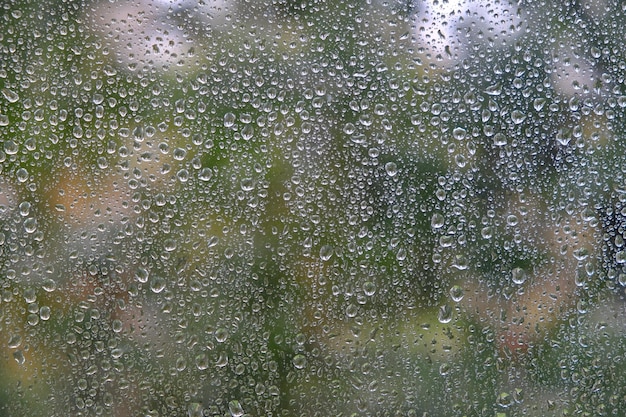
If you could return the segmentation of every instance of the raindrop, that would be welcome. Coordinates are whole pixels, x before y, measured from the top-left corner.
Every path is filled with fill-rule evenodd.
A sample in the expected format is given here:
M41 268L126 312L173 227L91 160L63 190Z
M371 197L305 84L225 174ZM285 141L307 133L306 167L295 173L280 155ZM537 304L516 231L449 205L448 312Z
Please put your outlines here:
M143 267L138 267L136 271L135 272L135 280L136 280L141 283L145 283L147 282L149 277L149 273L148 270Z
M454 302L459 302L463 299L464 293L462 287L458 285L455 285L451 287L449 292L451 297Z
M168 252L172 252L177 249L177 244L175 240L170 238L164 241L164 249Z
M438 315L438 321L443 324L449 323L452 319L453 314L453 310L449 305L445 304L439 308Z
M34 218L30 217L25 220L23 224L25 231L30 234L34 233L37 229L37 220Z
M434 229L438 229L444 226L444 216L439 213L434 213L431 218L431 227Z
M527 273L521 268L517 267L512 270L512 281L516 284L520 285L524 283L526 280Z
M522 112L518 110L513 110L511 113L511 118L515 125L516 124L520 124L526 119L526 115Z
M376 290L376 286L373 282L369 281L368 281L364 283L363 287L364 293L368 296L372 296L375 294Z
M219 343L222 343L226 341L228 337L228 332L227 330L223 328L220 328L216 330L214 334L216 339Z
M228 112L230 113L226 113L224 117L224 127L229 128L233 126L236 120L236 116L232 113Z
M42 284L42 288L47 292L53 292L56 288L56 282L52 279L48 278L44 280Z
M493 138L493 142L495 146L505 146L507 143L507 139L505 135L501 133L496 133Z
M11 348L16 348L20 346L22 342L22 337L18 334L16 334L11 336L8 342L8 347Z
M218 357L216 364L216 365L218 368L222 368L228 365L229 361L228 355L224 352L221 352Z
M321 247L320 252L320 257L322 261L329 261L333 254L333 247L329 245L325 245Z
M44 306L39 309L39 317L43 320L45 321L50 320L50 307L46 306Z
M242 138L247 141L251 139L253 137L254 133L254 128L251 126L253 125L247 125L242 129L241 134Z
M19 168L16 172L16 176L17 180L21 183L26 182L29 178L29 172L24 168Z
M467 133L465 129L460 127L457 127L453 129L453 136L455 139L460 141L461 140L465 139Z
M11 89L5 88L3 90L2 88L2 93L5 99L10 103L15 103L15 102L19 101L19 95Z
M209 181L212 177L213 176L213 172L211 168L204 168L199 172L198 177L199 179L203 181Z
M296 369L302 369L306 367L307 363L306 357L301 354L297 354L299 355L295 355L292 361L293 364Z
M398 171L396 163L392 162L387 162L385 165L385 170L388 176L393 177L397 175Z
M159 293L161 292L165 289L166 285L166 281L164 278L160 277L154 277L150 282L150 289L155 293Z
M18 146L14 141L9 139L4 142L4 151L9 155L13 155L17 153L19 148L18 147Z
M200 353L202 354L197 355L195 359L195 362L197 369L201 370L205 370L209 368L209 363L208 356L204 353Z
M228 403L228 405L229 411L232 417L241 417L244 413L243 407L241 405L238 400L233 400Z

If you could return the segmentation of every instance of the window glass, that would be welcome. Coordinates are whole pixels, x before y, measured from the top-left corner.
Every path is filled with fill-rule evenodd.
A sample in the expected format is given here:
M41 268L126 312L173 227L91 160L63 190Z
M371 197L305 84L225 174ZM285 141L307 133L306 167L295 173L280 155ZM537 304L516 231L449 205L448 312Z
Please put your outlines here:
M0 16L0 416L52 415L171 416L499 416L626 415L626 136L626 37L626 5L614 0L530 1L486 0L136 0L4 1Z

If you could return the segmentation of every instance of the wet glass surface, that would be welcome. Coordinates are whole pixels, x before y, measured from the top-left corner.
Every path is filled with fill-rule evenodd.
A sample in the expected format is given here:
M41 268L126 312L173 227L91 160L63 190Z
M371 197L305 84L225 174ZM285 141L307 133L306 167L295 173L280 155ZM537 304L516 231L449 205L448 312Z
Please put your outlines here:
M234 0L47 1L4 1L0 16L0 415L223 416L499 416L626 415L626 203L626 92L625 7L618 1L521 2L452 0L260 1Z

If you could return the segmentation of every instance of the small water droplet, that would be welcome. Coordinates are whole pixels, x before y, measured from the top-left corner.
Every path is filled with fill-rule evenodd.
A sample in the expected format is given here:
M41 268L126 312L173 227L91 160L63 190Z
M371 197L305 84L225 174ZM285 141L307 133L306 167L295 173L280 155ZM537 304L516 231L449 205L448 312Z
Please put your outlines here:
M20 346L22 342L22 338L21 335L17 334L16 335L12 335L9 340L8 345L9 348L16 348Z
M19 148L18 147L18 146L14 141L9 139L4 144L4 151L9 155L13 155L17 153Z
M164 248L167 252L171 252L175 250L177 248L177 244L175 240L170 238L171 239L166 239L164 242Z
M136 271L135 272L135 280L136 280L141 283L145 283L148 281L149 275L149 271L146 269L142 267L138 267Z
M385 165L385 170L388 176L393 177L397 175L398 171L397 164L393 162L387 162Z
M434 213L431 218L431 227L434 229L438 229L444 226L444 216L439 213Z
M199 172L198 177L199 179L203 181L209 181L212 177L213 176L213 172L211 168L204 168Z
M254 128L251 126L253 125L247 125L242 129L241 134L242 138L247 141L248 141L253 137L254 133Z
M511 118L515 124L520 124L526 119L526 115L522 112L518 110L513 110L511 113Z
M209 365L208 356L204 353L200 353L202 354L197 355L195 359L195 363L197 368L200 370L204 370L208 369Z
M166 280L162 277L154 277L150 282L150 289L155 293L159 293L163 291L165 289L166 285Z
M216 366L220 368L222 368L228 365L229 360L228 356L225 352L221 352L216 363Z
M512 270L512 281L516 284L520 285L524 283L526 280L527 276L526 272L521 268L517 267Z
M458 285L455 285L451 287L449 292L451 297L454 302L459 302L463 299L464 293L462 287Z
M228 403L229 411L232 417L241 417L244 413L244 411L241 405L238 400L233 400Z
M459 127L457 127L453 129L453 136L455 139L460 141L461 140L465 139L466 135L466 129Z
M42 288L47 292L51 292L55 290L56 288L56 283L53 279L47 278L49 279L45 279L42 284Z
M332 246L330 245L325 245L321 247L320 252L320 257L322 261L329 261L332 256L334 251Z
M369 281L368 281L364 283L363 287L364 293L368 296L372 296L375 294L376 290L376 286L373 282Z
M34 233L37 229L37 220L34 218L30 217L25 220L23 224L25 231L30 234Z
M493 138L493 142L495 146L504 146L507 144L507 140L506 136L502 133L496 133Z
M17 351L13 353L13 355L14 358L18 364L23 365L25 362L25 358L23 352L20 350Z
M50 307L46 306L42 306L39 311L39 315L41 319L41 320L46 321L50 319L51 315L51 311Z
M295 368L298 369L302 369L306 367L307 363L306 357L303 355L299 354L294 356L292 362Z
M236 120L236 116L232 113L228 112L230 113L226 113L224 117L224 127L229 128L233 126Z
M29 179L29 175L28 171L24 168L19 168L16 172L16 176L17 180L21 183L25 182Z
M17 102L19 99L19 95L11 89L5 88L3 90L2 88L2 93L5 98L8 102L13 103Z
M438 321L443 324L449 323L452 319L453 312L452 308L449 305L445 304L439 308L438 315Z
M222 343L226 341L228 337L228 332L226 329L222 328L218 328L215 332L214 334L216 339L219 343Z

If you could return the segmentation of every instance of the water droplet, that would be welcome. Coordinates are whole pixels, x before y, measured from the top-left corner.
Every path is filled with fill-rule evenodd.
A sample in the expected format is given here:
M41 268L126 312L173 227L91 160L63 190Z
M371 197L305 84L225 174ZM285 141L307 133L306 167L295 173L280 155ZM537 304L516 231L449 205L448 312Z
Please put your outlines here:
M376 290L376 286L373 282L369 281L368 281L364 283L363 287L364 293L368 296L372 296L375 294Z
M187 169L182 169L178 171L176 175L178 179L181 183L185 183L188 181L189 177L189 173Z
M464 293L462 287L458 285L455 285L451 287L449 292L451 297L454 302L459 302L463 299Z
M546 99L544 98L536 98L533 103L533 106L536 111L541 111L545 105L546 101Z
M333 252L333 247L330 245L325 245L321 247L320 252L320 257L322 261L328 261L332 257L334 250Z
M197 368L200 370L204 370L208 369L209 365L209 362L208 357L205 353L200 353L202 354L197 355L195 359L195 363Z
M29 175L28 171L24 168L19 168L16 172L16 176L17 180L21 183L25 182L29 179Z
M618 264L622 264L626 263L626 251L618 251L615 256L616 261Z
M150 282L150 289L155 293L159 293L163 291L165 289L166 285L166 281L164 278L160 277L154 277Z
M34 218L30 217L25 220L23 224L25 231L30 234L34 233L37 229L37 220Z
M388 176L393 177L396 175L397 175L398 171L396 163L392 162L387 162L385 165L385 170Z
M226 113L224 117L224 127L229 128L233 126L236 120L236 116L232 113L228 112L230 113Z
M520 124L526 119L526 115L522 112L518 110L513 110L511 113L511 118L515 124Z
M346 309L346 316L351 318L356 317L356 316L358 313L358 307L353 304L349 304Z
M455 139L460 141L461 140L465 139L466 135L466 129L459 127L457 127L453 129L453 136Z
M449 305L445 304L439 308L438 315L438 321L443 324L449 323L452 319L453 312L452 308Z
M502 133L496 133L493 138L493 142L495 146L504 146L507 144L507 140L506 136Z
M123 324L121 320L118 319L114 319L112 323L112 328L115 333L120 333L123 329Z
M217 367L222 368L228 365L229 360L228 356L225 352L221 352L217 360L216 365Z
M292 362L293 364L296 369L302 369L306 367L307 363L306 357L301 354L299 354L294 356Z
M171 239L166 239L164 242L164 248L167 252L171 252L175 250L177 248L177 244L175 240L170 238Z
M17 334L13 335L12 335L9 340L8 345L9 348L16 348L20 346L22 342L22 338L21 335Z
M211 168L204 168L199 172L198 177L199 179L203 181L209 181L212 177L213 176L213 172Z
M434 229L438 229L444 226L444 216L439 213L434 213L431 218L431 227Z
M25 362L25 358L23 352L20 350L13 352L13 356L17 363L21 365L23 365Z
M527 276L526 272L521 268L517 267L512 270L512 281L516 284L520 285L524 283L526 280Z
M216 330L214 334L216 339L219 343L222 343L226 341L228 337L228 332L227 330L223 328L220 328Z
M14 141L9 139L4 144L4 151L9 155L13 155L17 153L19 148L18 147L18 146Z
M247 125L242 129L241 134L242 138L247 141L251 139L253 137L254 133L254 128L251 126L253 125Z
M46 321L50 319L51 315L51 311L50 307L46 306L42 306L39 311L39 315L41 319L41 320Z
M8 102L13 103L17 102L19 99L19 95L15 92L14 91L7 88L2 89L2 91L4 97Z
M55 290L56 288L56 283L53 279L47 278L49 279L45 279L42 284L42 288L47 292L51 292Z
M142 267L138 267L136 271L135 272L135 280L136 280L141 283L145 283L148 281L149 275L149 271L146 269Z
M487 95L494 96L498 96L500 95L502 90L502 86L500 84L496 84L486 88L485 92Z
M241 417L244 413L244 411L241 405L238 400L233 400L228 403L229 411L232 417Z

